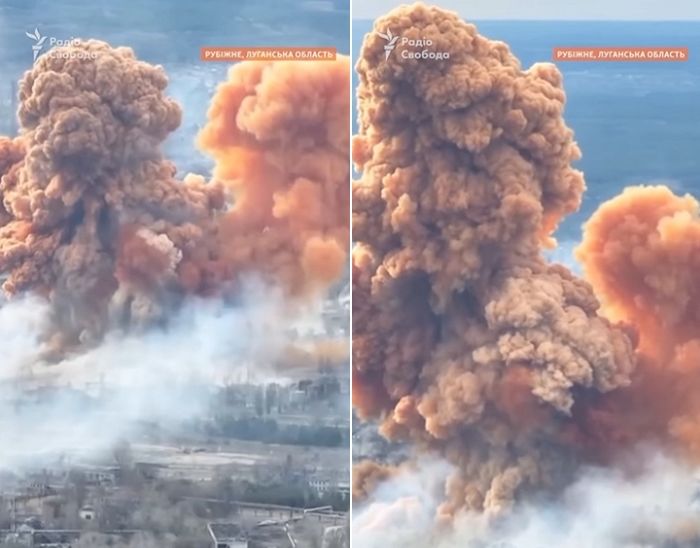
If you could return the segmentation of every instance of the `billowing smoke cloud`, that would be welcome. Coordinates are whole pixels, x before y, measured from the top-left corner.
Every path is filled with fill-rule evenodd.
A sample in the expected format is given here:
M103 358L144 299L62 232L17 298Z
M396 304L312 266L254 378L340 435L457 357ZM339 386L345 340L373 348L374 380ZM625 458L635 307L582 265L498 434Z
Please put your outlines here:
M688 547L700 544L700 529L698 525L698 481L689 467L649 451L642 451L633 456L640 464L636 474L627 474L611 468L587 467L581 470L579 478L554 499L537 499L524 501L512 511L496 520L487 520L483 515L465 514L458 516L449 529L437 530L432 526L433 518L441 499L438 485L446 472L444 463L422 461L417 469L395 477L378 488L371 503L356 509L353 514L353 542L367 548L395 547L418 548L433 546L440 548L539 548L547 546L566 548L596 547L601 548Z
M347 57L333 62L240 63L231 69L230 79L217 90L200 143L217 161L212 181L191 173L179 181L176 167L161 155L160 145L180 124L181 107L166 95L167 78L162 68L136 60L133 51L93 40L53 49L41 56L20 82L19 137L0 139L0 274L8 300L0 302L0 332L4 359L0 363L0 468L35 465L26 456L53 458L62 452L100 452L121 436L129 437L147 420L176 427L208 410L214 386L245 378L288 380L290 338L300 347L296 361L333 365L345 360L349 348L330 338L306 346L305 331L322 332L321 296L342 275L348 247L348 137L349 70Z
M454 466L439 514L449 517L462 510L501 514L522 493L559 488L571 479L578 461L566 434L579 394L603 394L629 385L634 368L633 342L626 329L614 326L598 313L599 303L590 286L560 265L547 264L541 251L554 243L550 236L564 215L578 208L584 187L583 175L570 166L581 154L562 116L565 100L561 75L552 64L537 64L524 71L504 43L488 40L453 13L417 4L398 8L376 21L375 32L366 36L358 64L359 134L353 142L353 158L362 175L353 185L353 330L354 403L361 416L379 418L384 435L411 440L441 455ZM383 32L400 38L387 58Z
M678 197L665 186L629 187L619 196L601 205L585 226L583 244L577 249L577 257L583 263L585 276L593 285L602 302L607 316L634 324L640 336L640 349L658 359L668 359L676 352L678 345L687 343L700 334L700 289L695 274L700 266L700 204L691 196Z
M349 59L341 57L332 64L303 62L238 64L231 68L228 81L218 88L208 115L209 119L199 138L200 146L214 157L217 163L214 174L233 194L235 201L233 209L218 220L215 244L204 264L234 271L255 271L297 294L327 286L340 278L345 269L349 236L348 152L349 148ZM203 270L200 256L193 259L192 276Z
M0 228L0 271L9 274L2 287L12 295L29 289L46 295L55 303L63 335L73 342L99 336L106 328L107 309L111 300L118 301L124 313L145 318L158 312L159 300L155 295L177 281L177 267L192 236L201 230L195 225L223 205L222 188L192 180L182 183L174 179L175 168L161 157L158 146L180 124L181 108L163 94L168 81L162 69L136 60L130 48L113 48L96 40L58 50L66 55L43 55L20 83L19 120L23 131L15 141L4 141L0 193L2 197L4 227Z
M283 313L285 304L282 293L272 294L268 288L247 285L245 298L237 307L215 300L190 298L165 324L125 333L109 331L99 345L65 357L59 365L49 366L38 351L51 306L40 298L18 298L0 307L0 331L3 337L3 358L0 364L0 469L15 470L54 462L57 456L63 454L80 458L109 451L115 440L139 434L144 423L157 424L165 431L174 430L194 418L208 416L217 388L231 382L263 380L285 382L289 378L277 366L288 345L284 327L290 323Z
M700 264L700 204L691 196L678 197L665 186L628 188L619 196L602 205L586 224L583 243L576 251L585 273L600 297L606 316L635 325L639 341L639 367L629 388L613 395L588 402L577 412L584 429L595 442L613 450L631 442L653 439L667 446L671 443L695 458L700 456L700 289L697 274Z
M368 460L364 460L354 466L352 478L353 482L352 487L352 495L354 500L361 501L370 496L380 483L384 482L398 474L398 468Z
M318 294L341 275L348 243L347 210L348 58L326 63L243 63L232 68L230 80L217 93L201 141L217 162L214 182L193 174L177 181L175 167L160 154L160 144L180 124L181 108L164 94L168 80L162 68L138 61L131 50L92 40L53 50L40 58L20 82L20 137L0 140L0 271L7 274L3 287L10 295L29 290L47 296L53 304L58 333L52 343L56 349L100 338L111 324L138 325L161 319L187 294L237 296L243 275L257 275L291 295L308 296L310 287Z

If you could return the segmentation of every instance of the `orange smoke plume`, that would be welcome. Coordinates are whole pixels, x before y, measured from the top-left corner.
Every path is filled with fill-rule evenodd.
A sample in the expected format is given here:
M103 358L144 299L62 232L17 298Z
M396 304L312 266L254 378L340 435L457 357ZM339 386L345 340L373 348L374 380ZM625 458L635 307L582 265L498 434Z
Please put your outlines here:
M662 443L674 442L693 457L700 457L700 299L700 285L697 274L700 268L700 204L691 196L678 197L665 186L628 188L619 196L601 205L585 226L583 242L576 252L586 274L601 299L607 316L634 325L638 333L640 365L630 386L611 397L602 398L580 409L583 427L588 435L613 448L636 441L653 439Z
M640 332L640 349L657 359L668 360L678 346L698 336L700 332L700 287L696 274L700 268L700 204L690 195L677 197L666 186L628 188L618 197L602 205L586 224L583 243L577 250L577 258L583 263L585 276L593 285L603 304L606 316L634 324Z
M206 125L199 136L199 145L217 161L213 176L229 189L234 201L233 208L218 220L216 248L219 262L234 272L256 272L285 287L293 294L300 294L326 287L342 276L345 268L349 243L349 168L347 158L349 146L349 59L342 56L331 64L302 62L237 64L230 71L228 81L220 86L213 100Z
M576 456L562 439L581 392L603 394L629 385L634 367L633 343L626 330L615 326L598 314L599 303L590 286L561 266L546 263L541 248L554 244L551 235L563 216L579 207L584 186L583 175L571 165L581 154L563 117L565 99L560 72L552 64L537 64L524 71L504 43L487 40L455 14L420 4L399 7L376 21L373 32L365 37L358 65L359 134L353 140L353 158L362 177L353 182L353 306L353 400L359 416L379 418L384 436L411 440L453 462L458 472L448 482L442 514L449 516L463 509L499 513L526 491L559 486L576 467ZM400 37L387 57L385 33Z
M0 138L0 272L5 275L3 287L9 295L31 290L46 295L60 310L62 339L75 343L98 338L114 320L127 323L160 318L187 293L212 294L230 290L242 273L261 275L290 294L308 294L307 289L323 290L341 275L348 245L347 148L348 74L346 57L332 63L242 63L231 69L231 78L217 93L200 143L217 159L214 183L194 174L178 181L175 167L162 156L159 145L180 124L181 108L164 94L168 81L163 69L135 59L133 51L92 40L57 49L58 55L43 54L19 84L21 135L15 139Z

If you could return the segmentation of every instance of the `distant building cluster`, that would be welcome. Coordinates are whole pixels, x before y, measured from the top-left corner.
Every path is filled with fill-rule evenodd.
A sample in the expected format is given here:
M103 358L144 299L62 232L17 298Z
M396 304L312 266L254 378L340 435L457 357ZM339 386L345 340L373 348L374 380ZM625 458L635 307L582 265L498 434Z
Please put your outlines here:
M302 413L323 407L332 414L314 415L314 421L327 422L338 424L338 419L348 420L347 408L344 404L349 396L349 381L346 376L337 376L327 369L314 378L303 379L290 384L268 383L270 384L242 383L230 384L220 390L212 407L217 412L236 412L240 414L251 414L259 416L278 416L287 415L287 420L293 422L295 414L301 413L297 420L308 425L310 418Z
M0 495L0 545L15 548L73 548L92 544L76 544L90 535L98 535L101 545L127 546L136 537L149 534L148 530L133 528L134 523L121 521L131 508L160 504L138 494L127 484L135 478L128 479L122 467L105 467L79 466L66 470L43 471L28 476ZM254 540L256 546L306 546L315 538L316 545L333 547L337 544L323 544L323 538L344 538L348 514L334 510L331 506L307 508L271 504L231 501L182 495L182 499L192 503L191 508L205 507L204 515L218 514L225 518L216 522L201 521L200 539L205 530L214 548L248 548ZM345 497L349 497L349 486L346 482L341 485L329 479L323 479L319 476L309 480L310 488L322 495L333 489L342 489ZM161 511L170 511L169 501ZM140 477L137 481L154 481Z
M5 548L79 548L102 546L136 546L142 536L150 540L142 545L170 548L177 546L212 546L216 548L295 547L347 548L347 511L350 501L349 463L345 456L349 444L350 386L345 355L336 344L348 331L349 290L340 286L337 297L325 303L323 333L289 336L302 349L288 359L291 375L273 380L253 378L244 367L235 380L192 387L208 401L194 415L168 423L146 418L132 424L126 439L99 455L76 447L22 466L20 472L0 471L0 547ZM98 375L78 386L30 376L10 381L13 386L0 386L1 403L15 413L42 416L42 406L55 397L76 413L108 419L100 410L114 408L113 401L119 401L119 392Z

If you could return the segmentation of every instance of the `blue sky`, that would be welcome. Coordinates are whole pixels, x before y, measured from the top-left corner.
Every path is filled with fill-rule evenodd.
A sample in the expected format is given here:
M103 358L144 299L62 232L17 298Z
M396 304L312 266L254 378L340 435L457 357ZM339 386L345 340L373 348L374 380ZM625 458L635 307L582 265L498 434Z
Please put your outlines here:
M441 7L459 12L463 16L472 20L497 19L610 20L675 20L700 19L700 1L695 0L521 0L441 0L435 3ZM372 19L405 2L394 0L352 0L352 17L358 19Z

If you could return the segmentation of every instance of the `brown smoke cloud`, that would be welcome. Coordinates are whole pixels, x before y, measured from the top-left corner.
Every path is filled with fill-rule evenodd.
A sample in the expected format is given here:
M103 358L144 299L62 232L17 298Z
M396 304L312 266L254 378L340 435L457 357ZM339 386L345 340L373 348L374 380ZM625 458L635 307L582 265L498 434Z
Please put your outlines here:
M158 301L130 276L134 265L122 265L127 239L139 238L139 266L156 265L159 271L149 282L164 290L175 278L174 271L182 252L172 240L179 232L190 230L223 204L223 193L216 185L184 184L174 178L175 168L159 153L159 144L180 124L180 106L163 94L168 81L162 69L137 60L129 48L112 48L103 42L89 41L60 50L69 55L43 55L20 82L18 116L22 131L9 150L0 186L5 221L0 231L0 270L8 275L2 287L9 295L33 289L47 295L54 302L65 333L70 340L98 336L104 329L111 296L118 293L126 315L147 316L156 312ZM167 267L164 254L169 254Z
M312 289L319 293L340 276L348 245L347 213L348 83L347 58L321 63L243 63L231 68L230 80L219 87L200 143L217 160L214 182L193 174L178 181L175 167L162 156L159 145L180 124L181 108L164 93L168 82L163 68L137 60L132 50L93 40L59 48L41 57L19 84L20 137L0 140L0 270L6 277L2 288L11 295L33 290L49 297L62 330L55 343L58 348L99 337L115 317L126 324L160 318L185 295L235 292L241 274L263 275L265 281L282 288L286 294L308 296Z
M463 509L499 513L528 490L560 486L575 466L576 458L564 436L580 393L604 394L630 384L635 364L633 345L628 330L614 325L598 313L599 303L590 285L561 266L546 263L541 249L554 244L551 235L563 216L579 207L584 185L583 175L571 165L581 154L562 116L565 100L561 75L552 64L537 64L524 71L504 43L488 40L453 13L416 3L398 8L377 20L373 30L401 37L387 59L384 39L376 32L366 35L358 64L359 135L353 140L353 158L362 176L353 183L353 239L358 243L353 253L353 401L360 416L378 418L385 436L411 440L455 463L458 473L447 482L442 514L450 516ZM443 58L411 58L422 51L443 53Z
M353 468L352 481L352 493L353 501L356 502L366 499L376 488L381 483L397 475L398 473L398 468L368 460L357 463Z

